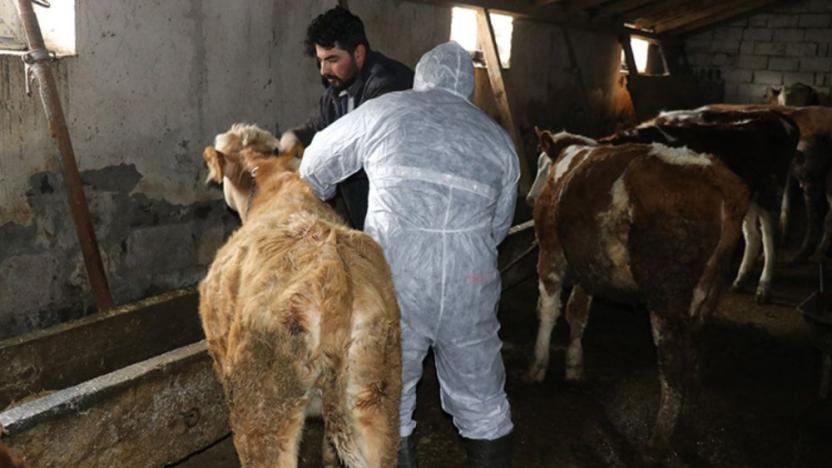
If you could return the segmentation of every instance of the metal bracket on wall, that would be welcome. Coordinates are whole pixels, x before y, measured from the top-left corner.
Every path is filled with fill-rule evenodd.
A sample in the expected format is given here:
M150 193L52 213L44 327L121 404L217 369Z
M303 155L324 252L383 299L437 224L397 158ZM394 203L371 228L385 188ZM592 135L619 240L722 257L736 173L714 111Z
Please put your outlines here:
M57 55L45 49L34 49L21 56L22 61L24 62L25 88L25 92L27 96L32 97L31 84L35 79L32 67L36 64L42 62L47 62L51 63L57 61Z

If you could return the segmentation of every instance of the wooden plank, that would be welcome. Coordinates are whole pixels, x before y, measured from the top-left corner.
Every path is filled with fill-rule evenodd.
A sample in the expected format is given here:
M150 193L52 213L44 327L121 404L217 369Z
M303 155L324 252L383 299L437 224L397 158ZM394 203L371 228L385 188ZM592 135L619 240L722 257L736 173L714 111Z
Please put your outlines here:
M744 2L738 3L716 3L700 9L679 11L676 15L656 21L653 26L658 31L666 31L675 29L682 26L725 13L729 11L748 6L749 2Z
M686 34L694 32L707 27L713 26L722 22L731 20L743 15L747 15L766 8L778 2L778 0L756 0L744 3L740 6L716 15L696 21L681 25L671 30L665 32L669 34Z
M171 292L74 321L0 342L0 410L16 400L46 391L59 390L150 357L202 339L203 335L197 311L197 292L191 288Z
M212 364L204 342L199 342L133 365L45 397L23 404L0 413L0 424L3 430L3 441L33 466L44 467L84 466L91 467L136 466L161 466L177 461L223 437L228 433L228 416L221 387L214 377Z
M603 18L613 18L628 12L652 4L656 4L665 0L616 0L609 5L605 5L601 10L600 16Z
M611 0L573 0L569 3L575 8L583 10L598 7L603 4L608 2Z
M625 27L607 20L597 21L589 21L568 15L560 8L552 8L552 6L542 6L524 2L507 0L406 0L413 3L423 3L444 6L478 7L487 9L492 12L509 15L527 20L536 21L559 26L566 25L571 28L586 30L605 34L618 35L624 33L636 33L647 37L656 38L660 37L648 31L641 31L631 28ZM558 2L557 6L564 5Z
M561 3L565 0L533 0L535 5L541 6L545 6L550 5L557 3Z
M532 181L522 138L515 123L502 74L502 66L488 10L481 8L477 8L477 16L478 36L480 43L480 47L483 52L489 77L497 108L503 124L509 133L514 143L519 160L521 174L518 187L521 194L527 194Z

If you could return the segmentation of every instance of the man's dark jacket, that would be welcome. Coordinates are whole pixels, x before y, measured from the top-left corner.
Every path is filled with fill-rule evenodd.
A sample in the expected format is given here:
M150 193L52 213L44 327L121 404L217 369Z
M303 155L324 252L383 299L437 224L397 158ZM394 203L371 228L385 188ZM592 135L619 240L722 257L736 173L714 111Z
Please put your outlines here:
M338 92L333 86L328 86L321 98L319 113L311 118L304 126L292 129L304 146L310 144L315 133L325 128L349 111L349 101L352 97L352 109L356 108L365 101L390 92L412 89L414 73L410 68L375 51L369 51L358 77L347 89ZM366 214L369 185L366 175L362 170L340 183L338 187L347 209L350 224L353 228L362 229Z

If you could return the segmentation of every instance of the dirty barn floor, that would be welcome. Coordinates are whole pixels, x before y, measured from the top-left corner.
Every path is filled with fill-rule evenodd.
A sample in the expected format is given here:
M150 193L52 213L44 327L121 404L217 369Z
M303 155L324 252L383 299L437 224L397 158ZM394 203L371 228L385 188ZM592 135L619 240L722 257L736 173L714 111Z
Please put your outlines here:
M702 387L674 444L684 465L727 467L800 467L829 466L832 459L832 407L816 403L820 355L807 343L807 330L793 306L816 287L816 271L810 266L795 268L780 266L775 284L773 305L757 306L750 295L727 294L703 335ZM516 425L514 467L628 467L645 466L639 452L649 435L658 402L657 367L645 310L595 301L584 341L587 382L580 385L568 385L563 379L566 326L562 319L556 328L549 372L543 384L529 385L520 380L531 355L537 323L534 310L537 295L536 280L530 278L505 293L500 313L506 366L508 370L507 388ZM440 409L437 382L430 358L419 391L417 442L421 467L465 467L464 450L450 420ZM182 462L179 467L239 467L230 438ZM303 442L301 466L320 466L321 422L309 421Z

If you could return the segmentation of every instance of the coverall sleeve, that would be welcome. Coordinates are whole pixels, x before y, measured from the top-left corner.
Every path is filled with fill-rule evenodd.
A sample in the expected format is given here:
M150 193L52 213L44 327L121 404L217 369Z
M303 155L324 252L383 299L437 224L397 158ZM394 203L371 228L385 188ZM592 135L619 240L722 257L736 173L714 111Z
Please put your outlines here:
M506 236L513 220L517 196L517 186L520 175L519 166L519 160L513 146L509 140L508 148L510 153L503 179L503 186L497 202L495 214L492 229L493 236L498 244L502 242Z
M304 152L299 171L300 177L308 183L319 198L326 200L333 197L338 183L362 169L368 150L364 145L366 133L371 130L368 125L369 119L366 111L367 107L362 107L342 117L324 129L316 133L310 145Z

